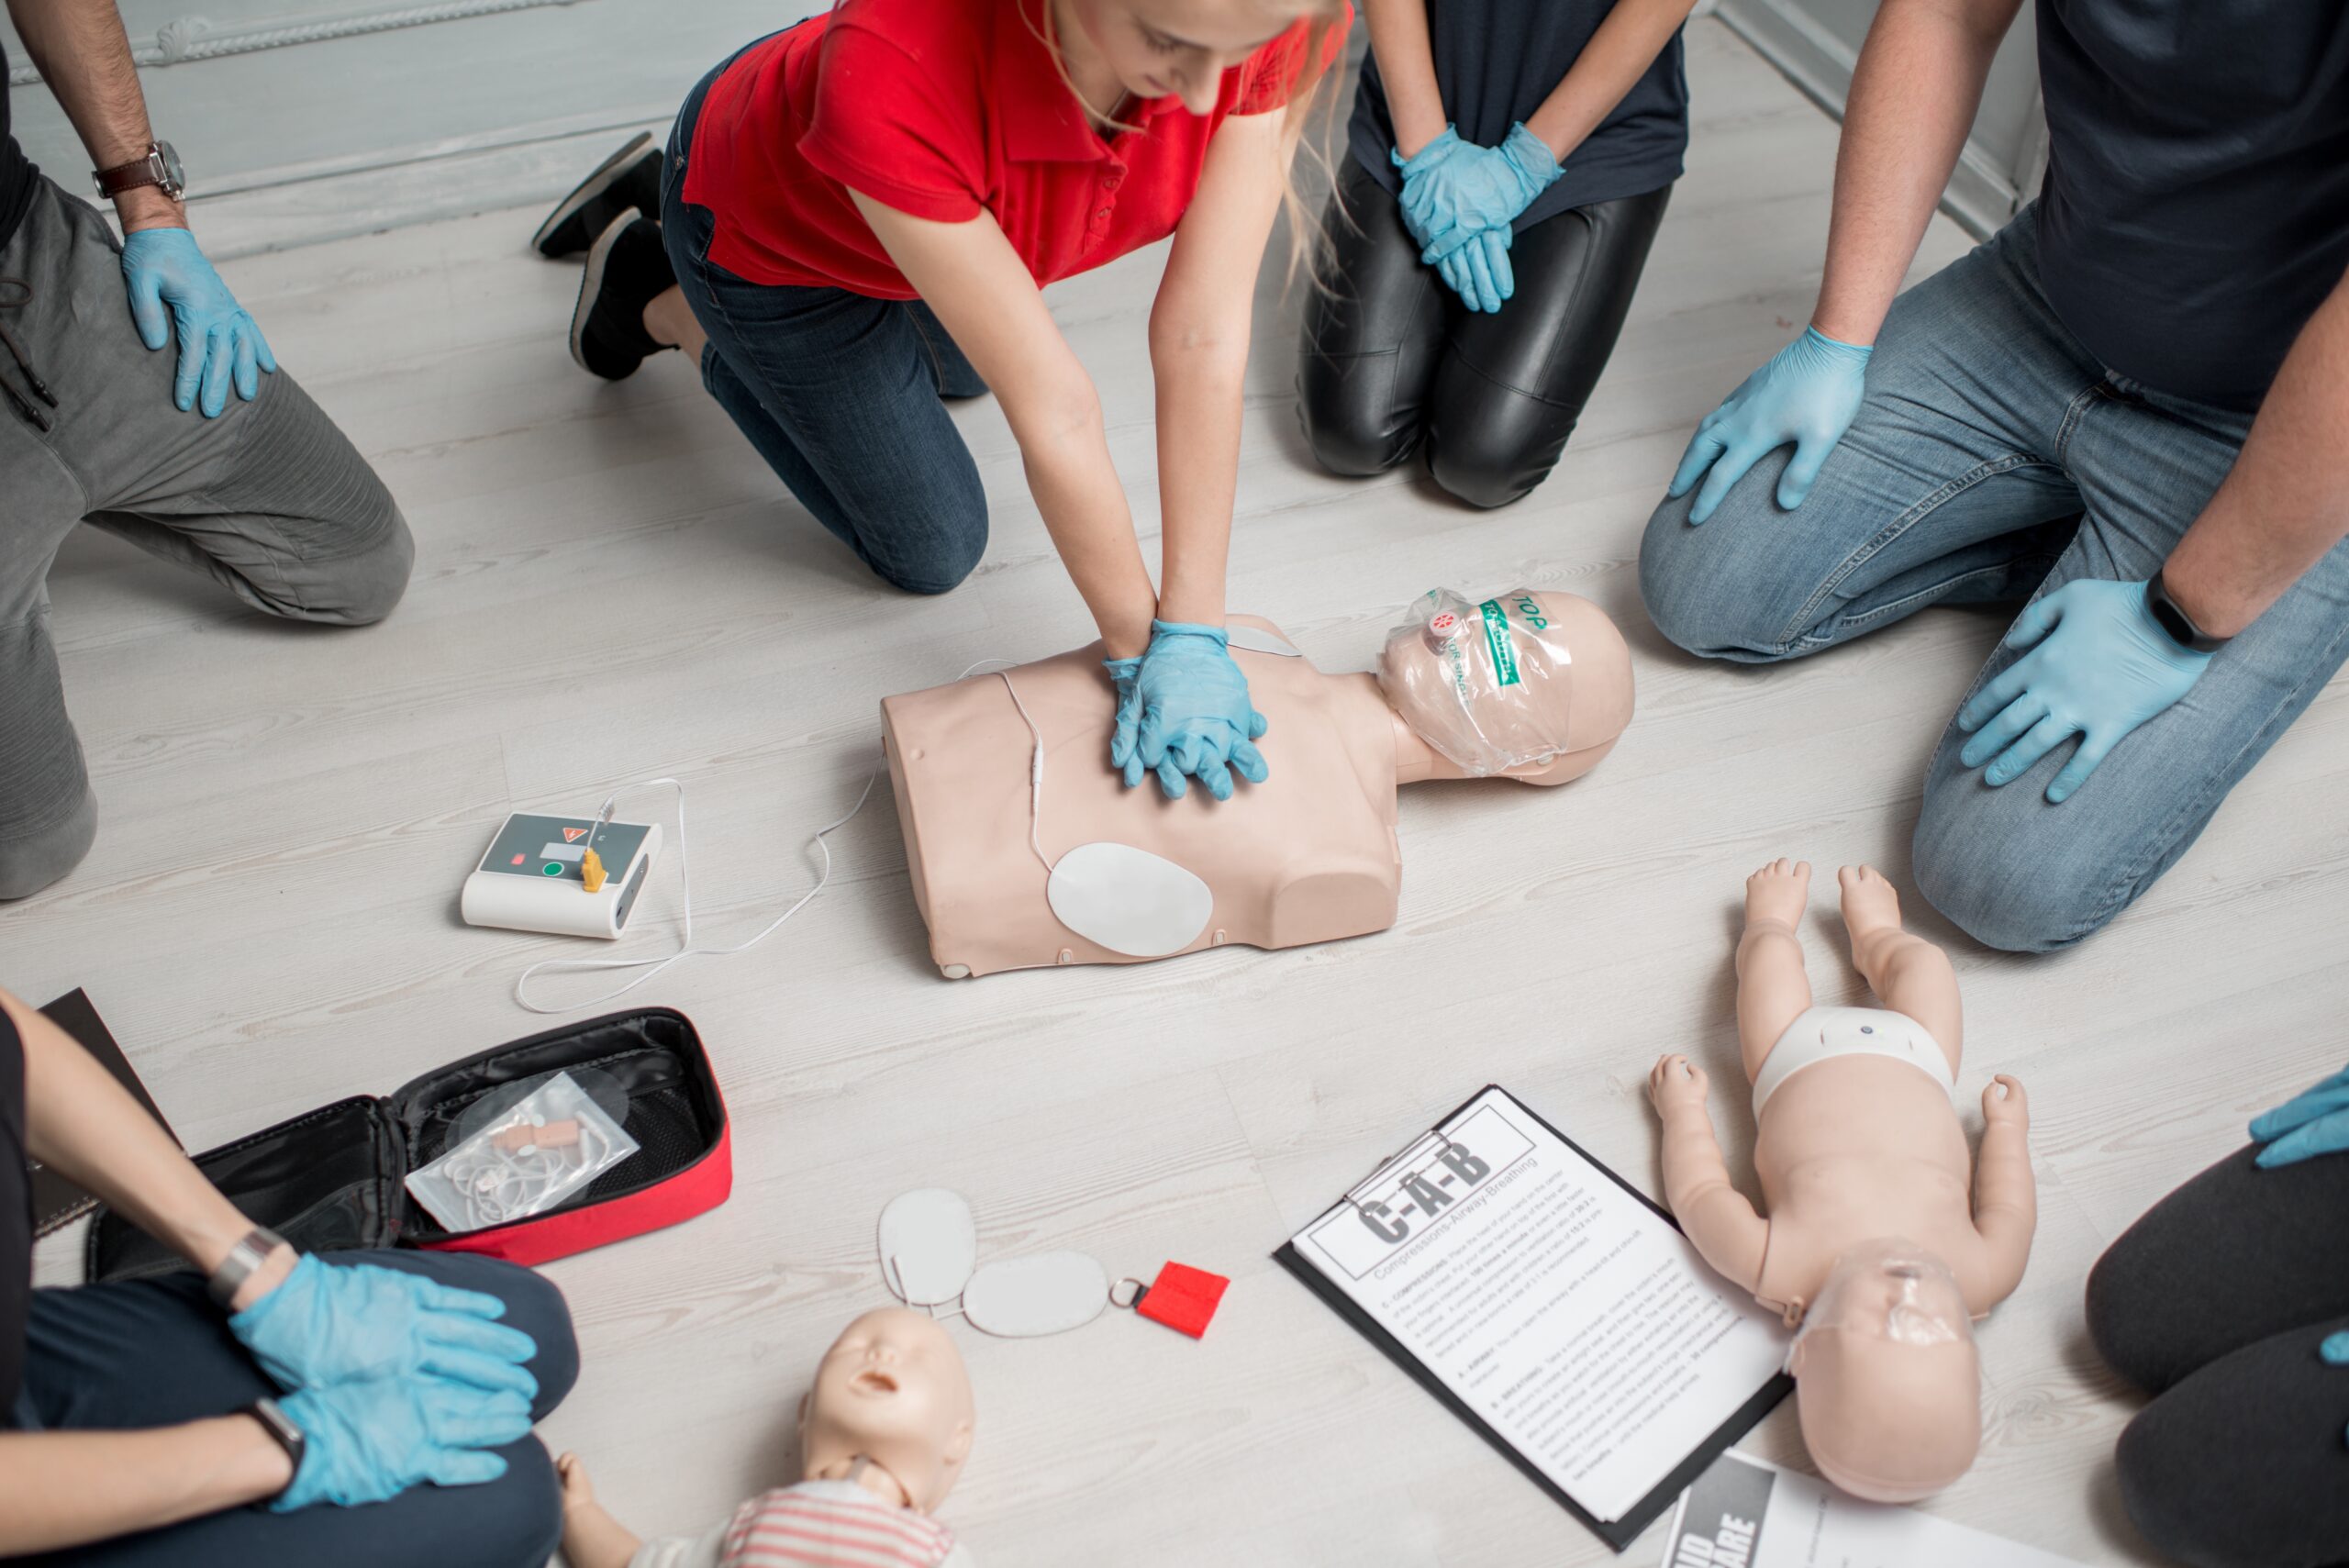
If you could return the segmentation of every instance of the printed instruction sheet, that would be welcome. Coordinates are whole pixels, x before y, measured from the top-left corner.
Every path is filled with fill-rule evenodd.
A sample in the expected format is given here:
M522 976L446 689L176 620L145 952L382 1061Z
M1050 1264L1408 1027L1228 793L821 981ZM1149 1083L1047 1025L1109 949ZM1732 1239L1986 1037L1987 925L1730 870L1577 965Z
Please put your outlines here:
M1731 1451L1723 1454L1683 1496L1669 1531L1662 1568L2085 1568L2078 1562L1900 1507L1863 1502L1842 1495L1820 1481Z
M1668 1221L1499 1089L1492 1088L1404 1151L1292 1240L1295 1248L1555 1485L1598 1521L1622 1519L1779 1373L1788 1339L1776 1318L1714 1273Z

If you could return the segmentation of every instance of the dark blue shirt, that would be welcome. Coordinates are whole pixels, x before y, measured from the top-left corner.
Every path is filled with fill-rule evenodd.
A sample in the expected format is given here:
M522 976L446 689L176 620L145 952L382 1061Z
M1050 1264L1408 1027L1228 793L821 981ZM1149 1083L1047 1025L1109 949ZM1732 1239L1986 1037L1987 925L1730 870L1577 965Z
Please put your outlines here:
M1464 140L1496 147L1555 89L1611 9L1611 0L1427 0L1432 61L1445 115ZM1562 176L1514 222L1517 231L1568 208L1645 194L1672 183L1681 174L1687 139L1687 95L1681 37L1676 32L1622 101L1564 161ZM1389 158L1395 138L1375 60L1366 58L1349 128L1350 150L1389 191L1400 191L1400 175Z
M12 237L31 200L37 172L11 136L8 95L8 58L5 46L0 46L0 246L5 246Z
M2037 0L2038 49L2049 138L2049 162L2038 206L2041 284L2061 320L2105 366L2170 394L2243 410L2257 406L2299 332L2349 268L2349 3L2327 0Z

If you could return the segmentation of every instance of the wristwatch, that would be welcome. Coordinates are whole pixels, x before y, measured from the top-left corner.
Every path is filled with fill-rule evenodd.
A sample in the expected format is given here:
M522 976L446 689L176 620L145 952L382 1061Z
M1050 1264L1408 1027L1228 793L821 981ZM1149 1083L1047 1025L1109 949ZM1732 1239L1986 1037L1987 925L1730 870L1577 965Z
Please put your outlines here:
M150 142L143 154L136 161L92 172L98 195L110 199L128 190L149 185L157 186L165 196L177 201L184 192L184 169L173 145L161 140Z
M2148 612L2167 635L2182 647L2202 653L2212 653L2232 639L2205 633L2184 609L2168 595L2161 571L2157 571L2148 581L2145 587L2145 602Z
M287 1486L262 1502L273 1501L292 1486L294 1478L299 1475L306 1448L306 1439L304 1432L273 1398L262 1397L242 1411L253 1418L287 1455L292 1464Z
M249 1278L278 1247L284 1244L282 1237L265 1228L256 1227L231 1247L207 1281L207 1295L225 1310Z

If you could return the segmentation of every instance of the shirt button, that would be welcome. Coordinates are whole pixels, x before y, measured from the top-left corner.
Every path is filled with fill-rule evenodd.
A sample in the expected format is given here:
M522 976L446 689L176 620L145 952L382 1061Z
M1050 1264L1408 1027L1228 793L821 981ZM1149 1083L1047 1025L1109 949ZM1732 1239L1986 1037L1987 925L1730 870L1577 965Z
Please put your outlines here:
M1102 207L1096 215L1098 219L1107 220L1111 215L1111 209L1108 207Z

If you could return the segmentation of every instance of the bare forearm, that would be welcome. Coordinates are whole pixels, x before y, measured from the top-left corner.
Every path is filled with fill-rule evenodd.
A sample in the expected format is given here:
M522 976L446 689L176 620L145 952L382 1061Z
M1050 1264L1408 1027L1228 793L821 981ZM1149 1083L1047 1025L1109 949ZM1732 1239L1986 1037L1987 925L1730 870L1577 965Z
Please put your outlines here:
M6 0L10 16L43 81L61 104L97 169L108 168L136 160L144 153L153 138L128 39L113 0ZM182 206L150 186L125 192L116 202L125 229L185 224Z
M205 1516L276 1496L290 1481L290 1462L284 1451L250 1416L232 1415L174 1427L136 1431L52 1431L0 1433L0 1554L11 1555L90 1543Z
M1241 439L1248 333L1244 320L1238 327L1238 342L1165 346L1153 352L1158 417L1157 439L1162 508L1163 562L1159 614L1167 620L1220 626L1225 620L1227 569Z
M1048 422L1023 431L1014 418L1030 489L1064 566L1095 619L1110 657L1138 657L1147 646L1156 600L1134 531L1127 501L1108 453L1105 433L1097 406L1083 419Z
M2026 1239L2036 1227L2035 1177L2031 1164L2026 1130L2009 1125L1993 1124L1986 1128L1979 1152L1976 1181L1976 1215L1978 1228L1994 1215L2001 1225L2021 1229Z
M1442 132L1451 118L1442 100L1434 72L1425 0L1364 0L1372 49L1386 99L1397 150L1408 160Z
M2170 556L2164 569L2165 584L2199 627L2216 636L2232 636L2248 627L2309 568L2349 535L2349 277L2345 277L2301 332L2275 381L2232 472Z
M28 1144L34 1157L72 1180L206 1273L217 1267L231 1247L253 1227L205 1177L109 1073L51 1021L11 995L0 991L0 1008L7 1012L25 1045ZM239 1299L253 1299L278 1282L294 1260L289 1249L248 1281Z
M1648 71L1693 8L1694 0L1619 0L1564 76L1525 124L1563 164Z
M1871 344L1902 282L1968 134L1993 56L2015 13L2017 0L1887 0L1877 13L1854 71L1838 155L1828 254L1814 324L1823 334L1846 343Z

